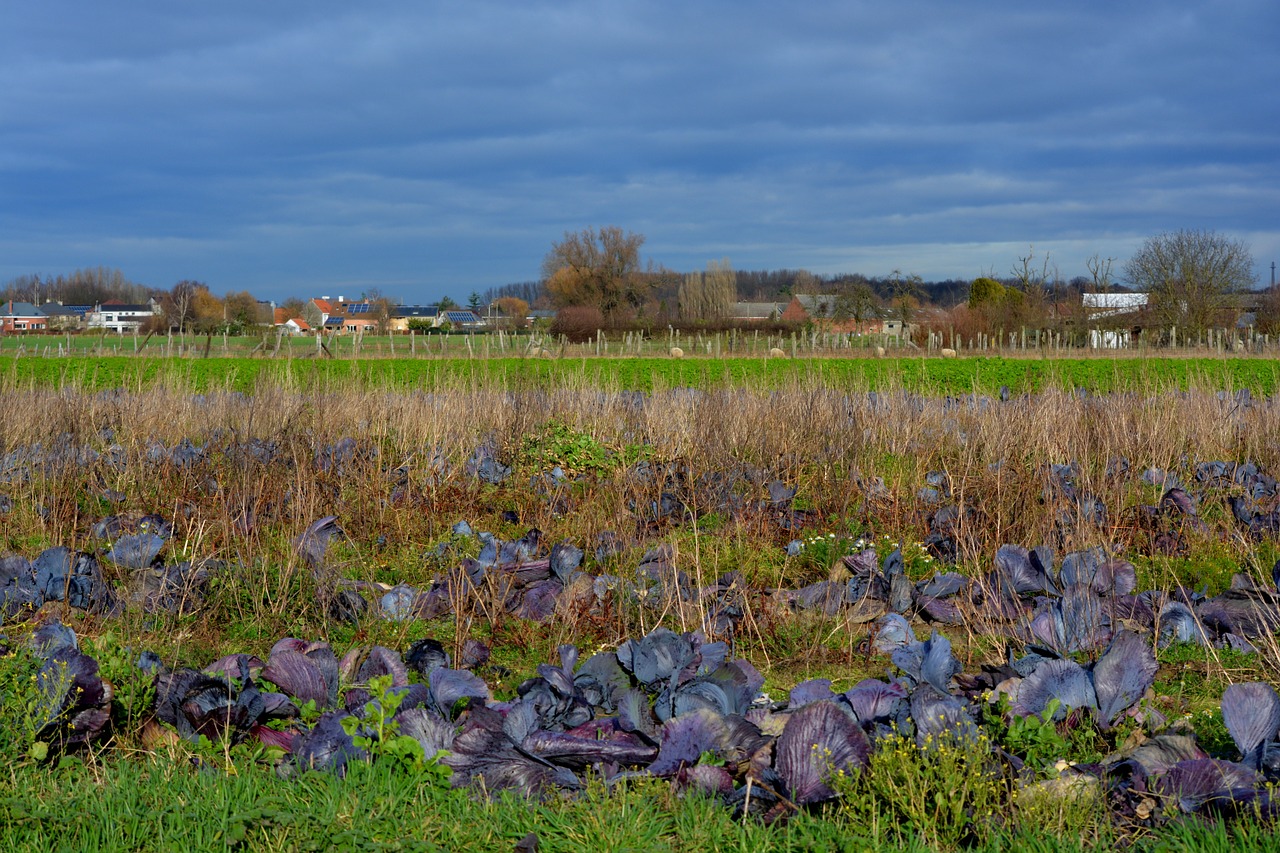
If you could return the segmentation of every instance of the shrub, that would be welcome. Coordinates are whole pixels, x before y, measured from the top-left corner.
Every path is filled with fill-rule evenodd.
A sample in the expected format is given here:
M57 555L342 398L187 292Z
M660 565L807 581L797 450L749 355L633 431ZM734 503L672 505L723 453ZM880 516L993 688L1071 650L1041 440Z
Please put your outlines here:
M559 310L552 324L552 334L565 336L570 342L581 343L595 336L597 332L605 327L605 321L602 312L597 308L586 306L569 306Z

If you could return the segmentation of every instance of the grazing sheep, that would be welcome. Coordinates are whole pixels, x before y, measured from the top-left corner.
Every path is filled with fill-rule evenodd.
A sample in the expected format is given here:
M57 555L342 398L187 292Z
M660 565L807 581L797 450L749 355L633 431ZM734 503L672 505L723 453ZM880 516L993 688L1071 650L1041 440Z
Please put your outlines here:
M875 356L879 358L885 357L886 351L884 347L880 346L876 346L874 352Z
M953 349L949 348L944 348L939 352L943 358L957 358L957 351Z
M683 358L685 354L683 349L679 347L672 347L669 352L670 356L673 358Z
M782 358L786 357L785 351L776 347L774 347L769 350L768 356L772 358Z

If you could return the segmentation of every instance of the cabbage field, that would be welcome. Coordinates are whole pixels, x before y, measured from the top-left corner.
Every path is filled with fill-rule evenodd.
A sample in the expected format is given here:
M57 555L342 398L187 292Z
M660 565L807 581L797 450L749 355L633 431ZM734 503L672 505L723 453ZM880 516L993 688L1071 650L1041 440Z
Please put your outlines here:
M839 359L299 361L25 358L0 363L0 838L3 849L844 849L1274 849L1280 757L1280 414L1274 361L1258 360Z

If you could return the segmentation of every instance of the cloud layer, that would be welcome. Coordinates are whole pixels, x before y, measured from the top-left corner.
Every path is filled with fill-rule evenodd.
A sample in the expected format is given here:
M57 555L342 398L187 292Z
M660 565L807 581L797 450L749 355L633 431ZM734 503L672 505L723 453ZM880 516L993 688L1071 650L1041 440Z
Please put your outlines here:
M725 256L742 269L786 267L882 274L896 268L935 279L1004 272L1033 243L1071 277L1094 252L1123 259L1148 235L1182 227L1215 229L1251 242L1262 275L1280 249L1280 103L1273 84L1280 9L1270 1L1145 3L757 2L467 2L112 4L49 0L0 15L0 278L105 264L158 287L197 277L219 291L246 288L266 297L372 286L413 301L534 278L549 245L567 230L612 223L647 235L646 254L669 267L688 270Z

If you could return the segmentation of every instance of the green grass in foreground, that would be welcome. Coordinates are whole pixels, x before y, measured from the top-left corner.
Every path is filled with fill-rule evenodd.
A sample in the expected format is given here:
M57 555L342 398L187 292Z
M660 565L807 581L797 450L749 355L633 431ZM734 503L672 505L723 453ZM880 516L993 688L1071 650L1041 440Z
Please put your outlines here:
M258 850L509 850L530 832L537 833L540 851L687 851L927 850L920 840L895 839L895 829L851 820L842 809L794 816L789 822L767 826L755 820L735 821L727 808L701 796L676 796L666 782L633 781L608 792L599 784L578 797L535 802L510 798L483 802L464 792L441 788L430 774L412 775L391 764L353 765L346 779L318 772L283 781L265 767L245 761L233 774L164 757L91 764L65 760L58 769L27 768L0 782L0 849L11 851L84 850L222 850L235 846ZM1233 851L1274 850L1278 840L1268 828L1246 820L1230 827L1175 825L1161 829L1156 837L1127 840L1137 850ZM1007 834L998 830L968 849L1047 851L1113 849L1115 838L1095 838L1090 848L1078 832Z
M776 388L811 382L856 389L907 389L934 394L994 393L1004 384L1015 394L1055 387L1105 392L1128 390L1155 392L1198 386L1213 389L1248 389L1261 394L1273 394L1280 379L1280 361L1250 358L1143 358L1037 359L985 357L944 360L935 358L812 358L788 359L718 358L675 360L667 358L591 358L548 361L516 358L463 359L276 360L247 358L176 359L125 356L45 358L0 356L0 381L14 387L146 388L162 383L198 392L225 390L252 392L261 382L306 388L425 388L498 384L512 388L561 384L646 391L675 387L712 387L726 385Z

